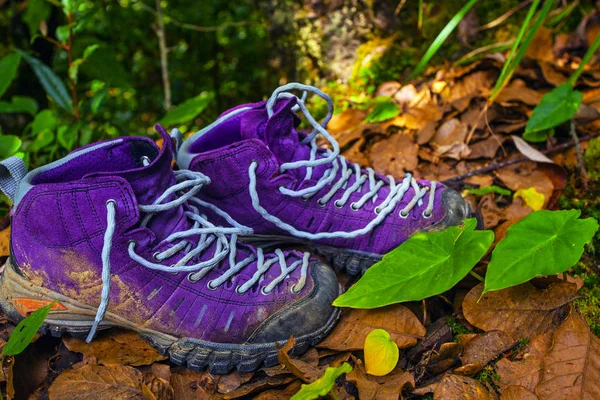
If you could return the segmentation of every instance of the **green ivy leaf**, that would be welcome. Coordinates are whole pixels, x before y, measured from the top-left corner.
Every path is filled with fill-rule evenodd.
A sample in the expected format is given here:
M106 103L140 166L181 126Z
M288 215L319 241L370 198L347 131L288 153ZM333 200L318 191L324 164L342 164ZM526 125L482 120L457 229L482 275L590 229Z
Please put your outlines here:
M159 122L160 124L167 125L174 125L187 122L193 119L203 111L214 99L214 93L210 92L204 92L199 95L184 102L176 107L165 115Z
M56 36L58 40L62 43L67 43L68 39L69 39L70 31L74 26L73 22L72 24L64 25L60 26L56 28Z
M57 131L57 140L60 145L69 152L73 150L76 144L77 140L77 135L79 127L77 123L72 125L64 125L59 127Z
M16 76L18 68L20 61L20 55L17 53L12 53L0 59L0 97L4 94Z
M397 116L400 114L400 110L396 104L392 102L384 102L386 103L381 103L375 106L371 113L366 117L365 122L370 123L376 123L388 120Z
M523 139L533 143L541 143L546 142L548 138L555 135L555 130L556 129L552 128L551 129L536 131L529 132L525 132L523 135Z
M336 368L332 367L328 367L325 371L322 377L309 384L303 384L300 390L290 400L310 400L317 399L328 394L332 389L336 379L342 375L351 372L352 368L349 363L344 362L341 366Z
M100 46L99 44L93 44L86 47L83 53L83 57L84 59L88 59Z
M36 115L32 123L32 135L35 135L46 130L53 130L57 127L58 122L54 114L51 110L45 109Z
M4 159L13 156L20 148L22 143L20 139L16 136L10 135L0 135L0 159Z
M55 138L54 132L47 130L43 130L45 131L40 132L31 143L27 149L27 151L32 152L36 152L41 150L45 148L53 143Z
M27 25L31 36L34 36L39 30L41 22L48 19L50 16L51 11L51 7L49 3L45 0L29 0L27 3L27 7L23 16L23 20Z
M583 99L583 93L573 89L571 84L568 82L562 84L543 96L539 104L535 107L526 127L524 138L529 141L528 134L553 128L573 118L577 111Z
M463 225L450 227L440 232L416 233L400 246L384 256L382 260L370 268L358 282L333 302L335 306L359 308L374 308L401 302L419 300L439 294L451 288L465 276L486 253L493 241L494 235L492 231L476 231L476 220L472 218L464 221Z
M543 210L532 213L519 222L511 226L507 231L506 238L497 245L492 254L492 258L486 273L484 293L517 285L528 281L537 276L557 274L565 271L575 265L582 255L584 244L589 243L598 229L598 223L594 218L578 219L582 212L575 210L549 211Z
M498 186L493 185L481 188L466 189L469 194L478 195L483 195L491 193L496 193L496 194L509 196L513 193L509 190Z
M18 49L16 51L27 61L35 73L46 92L60 107L69 112L73 112L73 106L71 98L62 80L55 75L53 71L39 60Z
M108 88L104 87L104 88L95 93L92 99L91 100L90 107L92 114L96 114L98 111L101 105L105 99L108 93Z
M2 350L2 356L12 356L20 354L31 342L33 338L42 325L48 314L52 308L56 303L56 301L35 311L29 316L22 320L15 328L11 334L7 343Z
M15 96L11 98L11 102L0 102L0 113L21 113L25 112L34 115L37 113L38 108L38 104L33 98L21 96Z

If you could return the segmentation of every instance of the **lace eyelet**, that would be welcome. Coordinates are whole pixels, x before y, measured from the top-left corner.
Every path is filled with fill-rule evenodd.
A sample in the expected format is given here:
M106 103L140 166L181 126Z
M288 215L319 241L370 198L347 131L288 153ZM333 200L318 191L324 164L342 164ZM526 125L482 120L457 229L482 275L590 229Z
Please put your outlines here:
M299 294L301 291L301 289L299 290L294 289L296 288L296 284L295 284L290 287L290 292L295 295Z
M322 202L322 199L318 199L320 200L317 200L318 205L322 207L324 207L328 204L326 202Z
M134 250L136 246L137 248L138 242L134 240L129 240L127 244L127 247L131 247L132 243L133 244L133 248Z
M115 207L117 207L117 204L115 200L114 199L110 199L106 201L106 205L107 207L110 203L111 204Z
M354 202L352 203L351 204L351 210L357 212L355 211L359 211L361 209L357 207L355 202Z
M271 294L273 292L271 291L266 291L266 287L263 287L260 292L261 292L262 295L267 296Z
M212 280L207 283L207 288L210 290L215 291L219 288L218 287L214 287L212 286L213 284L213 280Z
M201 279L194 279L193 277L193 273L191 273L187 275L187 279L190 283L194 284L198 282Z
M378 206L374 208L374 213L377 215L379 215L381 211L379 207Z
M339 209L340 209L344 206L342 204L341 206L338 202L338 201L337 199L334 203L335 207Z
M404 219L409 218L407 217L411 214L409 213L405 213L402 211L400 211L399 216Z
M152 257L155 262L159 262L163 260L160 260L158 256L159 256L160 252L155 252Z
M428 219L432 217L433 213L429 213L423 212L422 215L424 218Z
M241 296L245 295L246 291L242 292L240 292L240 290L241 286L237 285L239 286L236 286L235 290L236 294Z
M302 202L306 202L309 201L310 198L309 198L302 196L300 198Z

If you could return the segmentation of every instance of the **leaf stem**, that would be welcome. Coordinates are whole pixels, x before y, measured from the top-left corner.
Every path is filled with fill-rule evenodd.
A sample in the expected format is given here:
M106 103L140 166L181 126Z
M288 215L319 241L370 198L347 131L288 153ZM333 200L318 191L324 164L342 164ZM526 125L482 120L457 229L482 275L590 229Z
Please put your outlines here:
M73 56L72 52L73 34L73 27L72 29L73 21L73 14L70 12L67 13L67 18L69 26L69 30L68 43L64 49L67 51L67 55L68 59L69 69L73 66ZM76 87L74 80L69 77L69 79L73 101L74 113L75 120L80 120L80 115Z
M472 270L468 272L470 273L469 274L481 282L484 282L484 278L483 277Z

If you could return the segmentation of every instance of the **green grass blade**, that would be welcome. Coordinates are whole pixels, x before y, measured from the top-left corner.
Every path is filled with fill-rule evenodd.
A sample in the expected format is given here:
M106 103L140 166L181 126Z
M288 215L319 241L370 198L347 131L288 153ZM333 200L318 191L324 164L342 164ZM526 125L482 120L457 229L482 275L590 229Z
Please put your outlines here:
M438 35L428 49L413 71L407 79L410 80L421 73L429 62L452 32L471 9L476 4L478 0L469 0L461 9L450 21Z
M491 104L500 92L509 81L521 61L532 41L554 4L555 0L545 0L544 4L531 28L527 32L522 43L515 54L511 52L511 55L505 64L504 72L497 81L489 101ZM523 32L523 28L528 24L524 24L521 29ZM519 41L517 39L516 45ZM535 1L532 7L535 5ZM529 18L530 13L528 13Z
M419 0L418 3L418 8L419 6L418 13L418 28L420 31L422 27L423 17L423 0Z
M514 42L508 57L503 67L496 83L493 90L490 98L490 102L492 101L504 86L506 82L505 76L507 75L509 67L513 64L513 60L529 24L532 19L539 4L540 0L534 0L532 4L520 29L516 39Z
M597 35L594 41L585 54L578 68L575 72L570 78L569 83L574 86L577 80L583 71L584 67L590 60L592 56L593 56L600 45L600 35Z

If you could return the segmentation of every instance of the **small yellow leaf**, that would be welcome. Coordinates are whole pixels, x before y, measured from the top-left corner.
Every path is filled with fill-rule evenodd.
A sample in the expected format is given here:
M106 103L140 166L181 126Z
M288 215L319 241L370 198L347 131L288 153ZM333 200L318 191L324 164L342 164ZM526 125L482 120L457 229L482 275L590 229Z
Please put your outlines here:
M527 206L531 207L534 211L538 211L542 209L544 205L545 201L545 195L539 192L534 188L532 187L527 189L520 189L515 192L513 198L518 198L519 197L523 199Z
M365 342L364 349L365 365L367 373L376 376L383 376L388 374L395 368L399 358L399 350L397 344L391 340L390 334L386 331L382 329L375 329L366 337Z

